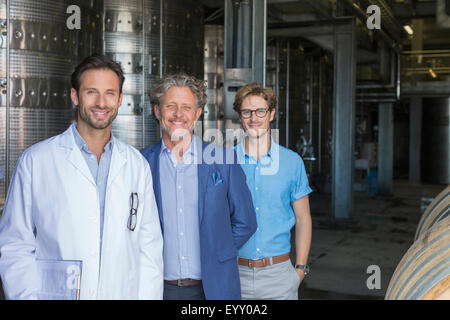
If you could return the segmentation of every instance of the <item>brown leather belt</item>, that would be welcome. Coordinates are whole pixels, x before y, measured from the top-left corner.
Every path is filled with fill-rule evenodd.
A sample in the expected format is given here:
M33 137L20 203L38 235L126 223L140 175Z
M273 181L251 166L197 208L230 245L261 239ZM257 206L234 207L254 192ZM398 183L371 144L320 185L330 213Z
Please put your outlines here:
M290 255L289 251L288 253L278 256L265 258L257 260L251 260L239 257L238 262L238 264L243 266L247 266L251 268L258 268L267 266L283 262L289 259Z
M176 285L180 287L183 286L189 286L200 285L202 284L202 280L198 280L187 278L187 279L169 280L164 280L164 282L172 285Z

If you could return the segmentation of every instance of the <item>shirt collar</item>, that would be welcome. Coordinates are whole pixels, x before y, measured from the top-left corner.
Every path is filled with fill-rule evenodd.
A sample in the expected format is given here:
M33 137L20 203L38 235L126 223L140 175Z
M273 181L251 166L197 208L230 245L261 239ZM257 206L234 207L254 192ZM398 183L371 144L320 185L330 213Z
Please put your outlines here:
M76 145L78 146L80 150L91 153L91 152L88 147L88 145L83 138L79 133L77 129L77 122L72 123L72 128L75 140ZM114 142L114 137L112 131L110 139L104 148L105 151L109 151L112 150Z
M186 159L186 157L192 157L197 160L198 152L198 148L199 142L201 142L198 137L194 134L192 136L191 142L188 149L183 155L183 159ZM161 148L160 155L165 152L170 153L171 151L166 145L164 142L164 139L161 139Z
M237 147L237 153L238 159L240 159L243 163L247 162L246 159L250 159L254 161L256 164L256 160L255 157L251 156L250 155L246 153L244 145L244 139L243 137L241 141ZM272 160L272 156L274 151L274 149L278 147L278 143L277 145L271 135L271 144L270 148L266 154L262 155L261 154L260 160L266 157Z

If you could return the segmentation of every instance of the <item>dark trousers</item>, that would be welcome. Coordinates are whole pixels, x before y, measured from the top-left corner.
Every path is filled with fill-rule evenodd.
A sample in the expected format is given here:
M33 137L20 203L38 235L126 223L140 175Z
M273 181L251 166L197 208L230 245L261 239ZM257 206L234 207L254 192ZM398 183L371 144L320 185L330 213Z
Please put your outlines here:
M204 290L202 285L184 286L180 286L164 283L163 300L205 300Z

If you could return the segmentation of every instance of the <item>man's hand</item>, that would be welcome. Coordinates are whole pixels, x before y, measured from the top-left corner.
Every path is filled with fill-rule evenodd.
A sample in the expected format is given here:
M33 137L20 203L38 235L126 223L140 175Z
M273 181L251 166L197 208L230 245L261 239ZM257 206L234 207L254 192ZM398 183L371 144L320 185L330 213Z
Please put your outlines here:
M297 269L295 269L299 277L300 280L300 284L302 282L305 276L304 271L301 269L295 268Z

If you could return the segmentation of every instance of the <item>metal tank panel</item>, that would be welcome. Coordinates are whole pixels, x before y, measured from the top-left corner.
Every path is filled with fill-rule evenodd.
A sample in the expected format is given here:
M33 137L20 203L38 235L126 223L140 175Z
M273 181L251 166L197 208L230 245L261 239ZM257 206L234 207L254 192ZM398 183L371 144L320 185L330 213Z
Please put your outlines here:
M178 72L184 72L203 78L203 8L195 1L143 0L125 1L113 0L105 0L104 4L105 18L105 29L104 40L105 53L122 65L126 78L123 89L124 97L118 115L111 128L117 137L140 149L158 141L160 134L159 125L154 119L148 96L149 91L154 81L161 76Z
M0 107L0 152L0 206L4 203L7 186L6 176L11 177L18 158L25 149L35 143L60 133L68 127L74 118L76 111L70 101L70 76L75 66L86 56L94 52L102 52L101 32L102 33L101 1L78 0L72 1L67 0L57 1L10 0L10 23L7 27L6 0L1 0L0 5L0 27L2 35L0 54L1 67L0 72L0 85L7 82L6 57L7 53L6 40L6 27L10 30L9 49L10 64L9 69L10 105L9 103L10 116L9 127L6 118L6 87L1 88L2 93ZM81 30L69 30L66 25L66 21L69 16L66 11L69 6L75 4L81 8ZM6 135L9 135L9 147L6 153Z
M224 62L224 29L222 25L205 25L204 30L204 79L207 85L207 102L203 112L203 137L208 141L210 141L207 131L216 129L221 130L223 129L223 100L223 92L224 72L223 68Z
M7 156L6 147L6 0L0 0L0 213L1 213L6 196L7 183L6 178L6 154Z
M117 119L113 124L113 132L119 138L139 148L144 147L157 141L160 136L159 127L152 114L148 93L155 80L161 76L177 72L185 72L203 79L203 7L197 1L185 0L181 1L167 0L107 0L103 1L93 0L10 0L10 26L6 24L6 0L0 0L0 150L0 208L6 196L7 184L6 177L11 176L19 155L32 144L60 133L75 119L76 111L70 100L70 76L75 66L85 57L93 53L104 53L121 63L125 73L124 95ZM66 25L69 15L66 10L72 4L81 8L81 30L69 30ZM8 27L10 31L10 65L8 75L6 71L6 32ZM5 83L9 76L10 82L9 127L6 118L7 109ZM9 136L9 148L5 145Z
M203 19L204 12L202 6L196 1L187 0L181 1L165 0L163 3L163 55L164 59L163 64L163 75L179 72L184 72L188 74L193 75L200 79L203 79L203 34L204 32Z
M124 72L125 80L123 87L123 98L119 113L112 126L112 130L116 137L136 147L141 148L156 141L159 137L159 128L152 118L152 114L147 93L159 72L159 68L154 61L150 62L152 55L159 55L159 1L146 1L136 0L132 1L104 0L105 24L104 42L105 54L120 63ZM151 46L152 52L148 52Z

